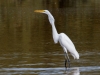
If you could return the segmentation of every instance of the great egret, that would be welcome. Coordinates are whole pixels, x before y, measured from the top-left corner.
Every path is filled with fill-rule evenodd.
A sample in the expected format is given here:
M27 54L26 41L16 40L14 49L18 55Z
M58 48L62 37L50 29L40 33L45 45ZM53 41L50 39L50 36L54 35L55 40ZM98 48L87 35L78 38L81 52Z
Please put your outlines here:
M73 43L67 35L63 33L58 34L57 29L56 31L55 23L54 25L55 19L54 18L48 10L35 10L34 12L47 14L48 16L49 21L52 27L52 32L54 43L58 43L59 42L63 49L65 54L65 67L68 67L66 65L66 61L69 65L70 68L70 60L68 54L69 51L70 53L74 58L75 59L79 59L79 55L76 49L75 48L74 44ZM68 52L67 53L67 51L68 51Z

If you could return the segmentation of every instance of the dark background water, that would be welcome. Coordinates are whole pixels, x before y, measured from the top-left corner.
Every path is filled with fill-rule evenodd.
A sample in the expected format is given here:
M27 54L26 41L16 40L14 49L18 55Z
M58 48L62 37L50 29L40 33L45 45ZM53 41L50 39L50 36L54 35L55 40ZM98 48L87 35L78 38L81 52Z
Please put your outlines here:
M48 20L47 15L34 13L34 10L39 9L46 9L50 11L54 17L55 19L55 24L57 29L59 33L62 32L66 33L70 38L73 42L75 44L76 48L80 55L80 59L78 60L74 60L72 56L70 55L71 62L71 66L74 67L79 67L79 69L81 73L80 75L88 74L91 75L99 75L100 73L99 71L100 69L100 26L100 0L0 0L0 65L1 69L0 70L1 74L13 74L12 72L14 69L14 74L21 74L19 71L21 69L22 74L32 74L39 73L42 75L41 72L42 70L48 73L49 68L51 74L51 71L58 75L58 74L62 73L64 69L61 68L62 67L64 68L64 54L63 50L59 44L54 44L52 37L52 33L51 26ZM24 71L26 71L29 73L24 73ZM31 69L31 73L29 72L30 70L28 69ZM57 73L53 72L57 70ZM91 67L92 68L94 69L92 71ZM50 69L54 69L53 71ZM43 75L45 74L43 71ZM89 72L86 71L89 70Z

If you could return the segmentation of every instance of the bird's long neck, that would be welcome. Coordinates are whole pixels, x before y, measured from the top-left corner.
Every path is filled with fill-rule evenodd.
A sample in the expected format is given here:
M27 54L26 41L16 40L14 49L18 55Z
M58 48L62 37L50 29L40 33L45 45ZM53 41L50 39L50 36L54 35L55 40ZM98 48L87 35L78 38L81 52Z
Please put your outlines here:
M58 37L59 35L54 24L55 23L51 24L52 28L52 32L53 38L55 43L58 43Z
M48 15L47 13L49 21L52 27L52 32L53 38L55 43L59 43L58 42L59 35L57 31L54 23L55 21L54 17L52 16L50 12L48 12Z

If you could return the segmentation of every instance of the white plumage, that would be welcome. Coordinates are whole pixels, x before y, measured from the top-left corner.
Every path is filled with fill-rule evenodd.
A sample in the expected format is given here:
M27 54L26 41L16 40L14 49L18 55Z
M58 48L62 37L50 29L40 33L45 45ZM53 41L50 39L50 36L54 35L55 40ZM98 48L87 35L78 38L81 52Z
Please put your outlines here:
M52 27L52 32L54 43L58 43L59 42L63 49L65 53L65 68L66 66L66 62L68 62L70 67L70 63L69 62L70 62L68 54L69 51L70 53L74 58L75 59L79 59L79 55L73 43L67 35L63 33L58 34L57 29L56 31L55 23L54 25L55 19L54 18L48 10L35 10L35 12L44 13L48 15L48 18L50 23ZM68 51L68 52L67 53L67 51Z

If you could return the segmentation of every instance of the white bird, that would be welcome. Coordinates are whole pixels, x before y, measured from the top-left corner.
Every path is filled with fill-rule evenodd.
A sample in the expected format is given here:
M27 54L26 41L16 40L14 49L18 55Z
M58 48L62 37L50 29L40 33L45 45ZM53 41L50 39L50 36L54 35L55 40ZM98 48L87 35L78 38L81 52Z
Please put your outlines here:
M55 19L54 18L48 10L35 10L34 12L47 14L48 16L49 21L52 27L52 32L54 43L58 43L59 42L63 49L65 54L65 67L68 67L66 65L66 61L69 65L70 68L70 60L68 54L69 51L70 53L74 58L75 59L79 59L79 54L76 49L73 43L67 35L63 33L58 34L57 29L56 31L55 23L54 25ZM67 51L68 51L68 52L67 53Z

